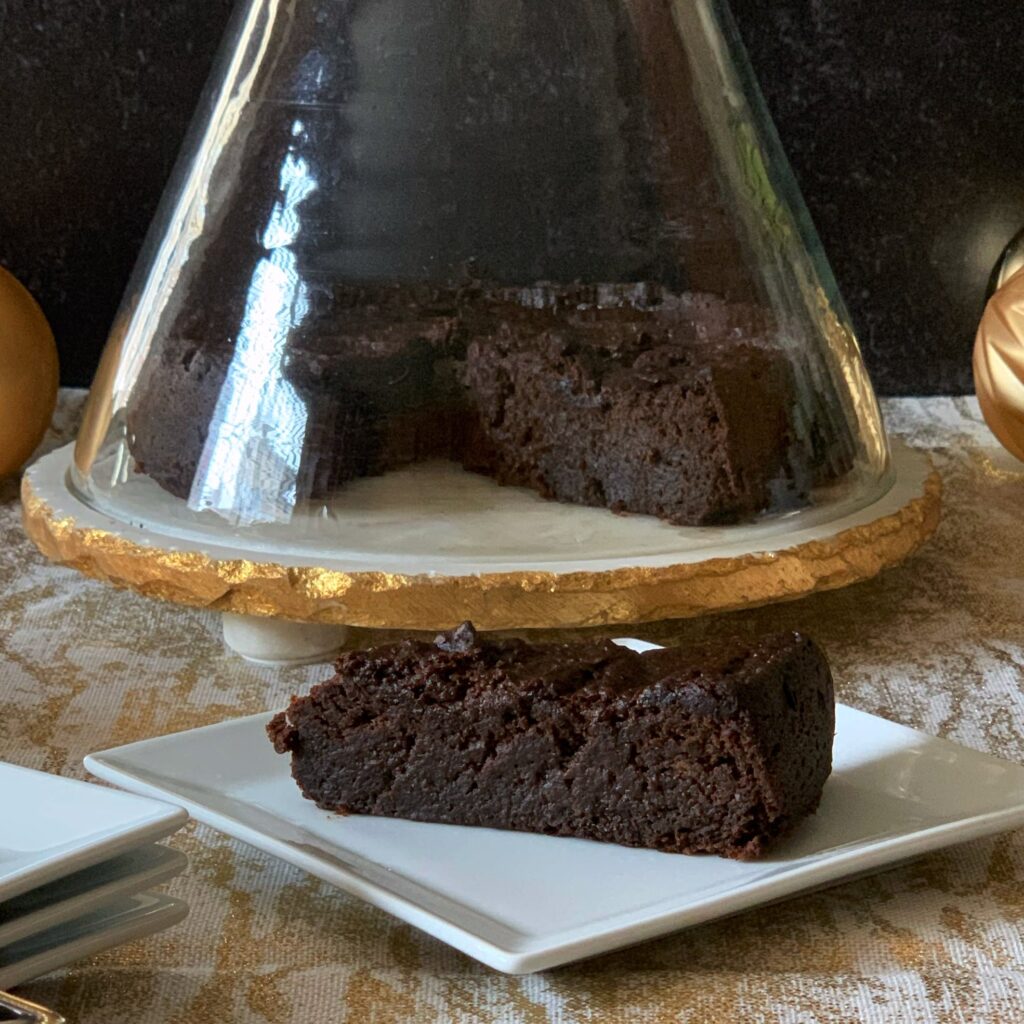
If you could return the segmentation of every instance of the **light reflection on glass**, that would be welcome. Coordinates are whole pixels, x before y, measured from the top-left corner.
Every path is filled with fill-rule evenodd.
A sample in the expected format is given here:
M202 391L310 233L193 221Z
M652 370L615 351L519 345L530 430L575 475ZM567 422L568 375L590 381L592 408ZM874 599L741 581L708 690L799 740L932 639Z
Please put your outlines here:
M288 520L297 500L297 485L308 418L305 403L283 374L283 358L291 330L304 319L309 310L308 289L299 272L296 254L290 248L302 230L298 206L318 188L306 160L289 152L280 171L281 197L275 205L261 240L267 254L256 265L248 290L245 312L230 365L220 393L188 503L192 510L212 509L238 526ZM302 134L304 125L296 120L292 130L293 137Z

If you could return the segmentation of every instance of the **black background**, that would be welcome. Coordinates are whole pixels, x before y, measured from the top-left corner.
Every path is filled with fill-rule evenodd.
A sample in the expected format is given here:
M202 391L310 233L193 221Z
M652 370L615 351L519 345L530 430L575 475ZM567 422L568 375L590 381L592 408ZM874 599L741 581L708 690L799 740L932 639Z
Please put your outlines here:
M992 265L1024 219L1024 4L985 0L733 0L732 7L797 176L855 319L872 376L883 394L959 393L970 389L970 347ZM59 339L65 383L88 383L142 237L178 148L231 6L230 0L0 0L0 263L14 271L42 302Z

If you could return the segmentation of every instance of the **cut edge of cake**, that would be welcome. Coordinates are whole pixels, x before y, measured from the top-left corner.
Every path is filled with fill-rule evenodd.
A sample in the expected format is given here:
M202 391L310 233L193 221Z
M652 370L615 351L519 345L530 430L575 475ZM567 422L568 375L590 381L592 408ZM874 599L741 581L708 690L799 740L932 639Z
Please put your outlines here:
M467 623L431 642L412 640L347 654L337 661L337 674L275 716L266 730L277 751L292 756L292 774L304 795L325 810L562 835L681 853L712 853L740 859L757 858L816 809L830 770L835 708L831 673L824 655L809 637L787 633L639 653L603 640L550 645L482 637Z

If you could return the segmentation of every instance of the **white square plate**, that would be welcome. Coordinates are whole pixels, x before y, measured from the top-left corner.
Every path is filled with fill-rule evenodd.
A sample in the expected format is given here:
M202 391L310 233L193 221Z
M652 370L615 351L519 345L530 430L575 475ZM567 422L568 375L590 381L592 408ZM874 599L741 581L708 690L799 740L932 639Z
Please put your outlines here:
M493 967L512 974L537 971L610 950L889 865L915 855L1024 824L1024 768L838 704L833 776L827 782L820 810L769 856L756 862L676 855L573 839L360 816L333 816L304 799L290 776L290 758L276 755L264 732L269 713L139 743L88 757L85 765L95 775L135 791L180 802L200 821L302 868L387 911ZM639 650L653 646L631 641Z
M179 807L77 781L0 763L0 901L7 900L55 879L90 866L139 845L155 841L179 829L188 817Z
M8 989L106 949L127 943L170 927L184 919L188 912L187 904L167 896L144 893L131 897L116 899L91 913L0 949L0 989Z
M152 888L183 872L188 864L187 856L177 851L156 844L147 845L41 886L0 904L0 948L89 913L119 897L129 896Z

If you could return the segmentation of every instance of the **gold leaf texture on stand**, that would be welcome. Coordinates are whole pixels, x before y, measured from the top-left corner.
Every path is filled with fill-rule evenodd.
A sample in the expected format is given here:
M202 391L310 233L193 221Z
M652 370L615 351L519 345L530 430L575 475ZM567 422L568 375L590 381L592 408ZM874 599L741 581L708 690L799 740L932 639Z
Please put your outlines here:
M865 580L904 560L936 531L941 500L941 477L931 469L921 489L896 510L821 539L772 550L661 567L629 567L597 572L520 571L456 576L339 571L326 568L290 566L241 558L219 559L200 552L145 546L112 531L80 526L73 518L57 516L26 475L21 488L25 530L47 558L93 577L154 597L221 612L373 628L440 629L470 618L481 629L570 628L690 617L787 600Z

